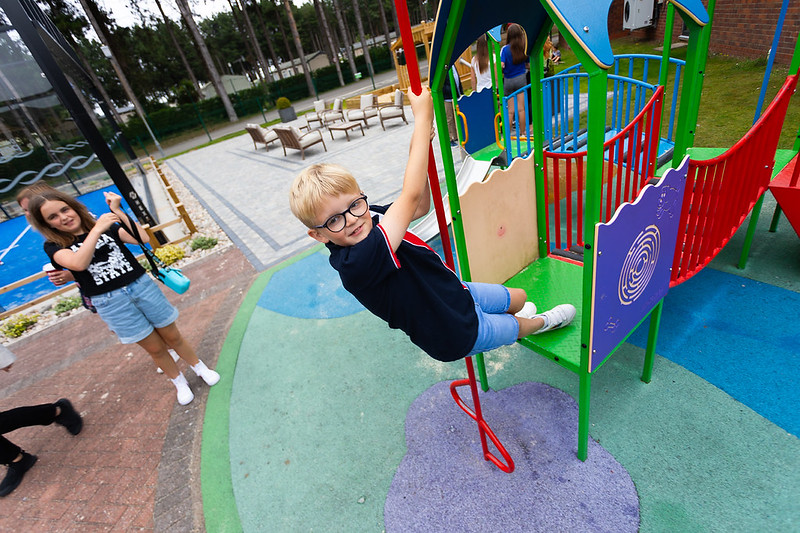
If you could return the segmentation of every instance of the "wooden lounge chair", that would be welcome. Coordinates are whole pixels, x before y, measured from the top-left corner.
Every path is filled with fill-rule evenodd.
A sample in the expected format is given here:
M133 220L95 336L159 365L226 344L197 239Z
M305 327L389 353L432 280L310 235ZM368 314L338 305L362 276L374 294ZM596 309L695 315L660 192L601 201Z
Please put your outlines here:
M378 109L376 105L376 97L372 94L365 94L360 96L360 108L347 110L347 121L352 122L359 121L363 121L364 125L368 128L368 118L375 117L378 115Z
M344 115L342 109L343 102L341 98L335 98L333 104L332 109L324 112L321 114L323 124L327 126L329 124L340 120L344 122Z
M404 113L404 95L402 91L398 89L395 93L394 104L387 105L378 109L378 115L382 127L385 131L384 121L393 118L401 118L407 125L408 123Z
M326 104L324 100L318 100L314 102L314 111L306 113L305 116L307 123L306 127L310 130L312 122L319 122L321 127L323 125L323 121L322 116L327 112L326 108Z
M303 161L304 159L304 153L305 149L317 143L322 143L326 152L327 150L320 130L312 130L303 134L295 127L277 126L274 129L284 149L284 155L286 155L286 148L290 148L300 150Z
M271 129L264 128L257 124L247 124L245 129L250 135L254 143L254 148L258 150L258 144L264 144L268 151L269 144L278 140L278 135Z

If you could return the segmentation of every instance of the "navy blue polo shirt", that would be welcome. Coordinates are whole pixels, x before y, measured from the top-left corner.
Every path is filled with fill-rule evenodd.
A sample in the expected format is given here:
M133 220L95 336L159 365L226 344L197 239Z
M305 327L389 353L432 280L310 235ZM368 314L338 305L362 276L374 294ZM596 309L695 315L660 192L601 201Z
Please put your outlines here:
M472 297L456 275L427 244L411 232L407 232L397 251L393 252L388 239L379 223L388 206L370 206L373 217L373 228L366 238L354 246L342 247L329 242L330 263L339 274L344 288L372 313L386 321L390 327L404 331L415 344L436 360L452 361L465 357L472 349L477 338L478 320Z

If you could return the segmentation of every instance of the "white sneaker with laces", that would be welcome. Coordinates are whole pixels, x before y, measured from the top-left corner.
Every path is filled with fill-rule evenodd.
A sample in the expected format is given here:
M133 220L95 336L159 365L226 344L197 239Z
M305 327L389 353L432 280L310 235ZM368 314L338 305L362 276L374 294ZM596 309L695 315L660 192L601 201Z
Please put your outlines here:
M543 327L532 334L538 334L563 327L571 323L576 314L576 310L574 306L570 304L560 304L545 312L535 316L543 318L545 323Z
M531 319L535 317L537 310L536 306L533 302L527 301L523 306L521 310L517 312L514 316L521 318Z

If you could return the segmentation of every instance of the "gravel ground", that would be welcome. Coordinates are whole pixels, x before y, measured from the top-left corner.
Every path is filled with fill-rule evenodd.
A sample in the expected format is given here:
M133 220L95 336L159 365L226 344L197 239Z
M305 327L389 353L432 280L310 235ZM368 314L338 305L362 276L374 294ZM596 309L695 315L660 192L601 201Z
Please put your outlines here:
M213 237L218 241L216 246L206 250L200 249L192 251L190 247L191 240L177 244L185 253L185 257L171 265L180 268L204 257L225 250L233 243L201 205L188 190L176 175L172 173L168 166L162 165L162 169L178 197L185 207L198 232L195 236ZM0 342L5 345L12 346L14 342L32 335L77 313L89 312L82 307L57 315L53 308L59 300L79 295L76 287L75 289L46 301L36 306L27 309L0 322L0 328L7 323L16 319L22 315L38 315L38 322L29 328L20 336L15 338L7 337L0 332ZM162 183L153 170L148 175L151 186Z

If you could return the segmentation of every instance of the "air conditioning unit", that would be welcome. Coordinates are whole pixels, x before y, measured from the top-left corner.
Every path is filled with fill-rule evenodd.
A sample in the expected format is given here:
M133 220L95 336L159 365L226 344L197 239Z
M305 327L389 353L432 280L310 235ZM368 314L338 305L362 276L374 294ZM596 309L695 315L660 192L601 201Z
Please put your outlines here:
M654 14L654 4L655 0L624 0L623 22L622 29L629 30L633 30L648 27L654 24L653 16Z

